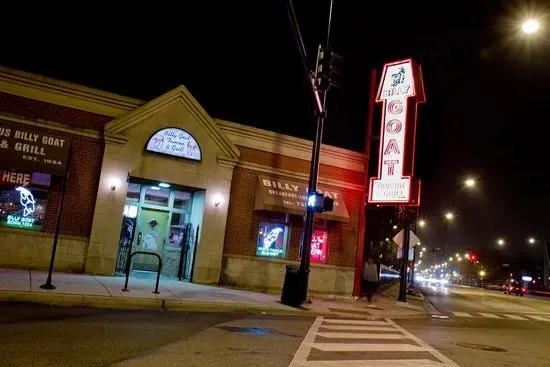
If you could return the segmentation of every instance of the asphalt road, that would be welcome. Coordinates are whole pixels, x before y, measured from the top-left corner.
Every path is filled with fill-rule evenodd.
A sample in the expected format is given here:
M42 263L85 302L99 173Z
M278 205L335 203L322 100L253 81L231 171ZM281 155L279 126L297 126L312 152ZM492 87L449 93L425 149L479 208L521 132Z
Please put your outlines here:
M475 288L450 286L446 288L434 287L423 288L425 294L431 302L445 318L398 320L399 324L426 342L461 366L473 366L477 367L490 366L550 366L550 349L547 338L550 334L550 299L529 296L521 297Z
M391 320L368 318L323 318L213 313L80 309L21 304L0 304L0 366L113 366L117 367L158 366L259 366L263 367L368 366L390 367L395 366L543 366L549 366L550 299L510 296L494 292L468 288L451 287L447 289L431 288L425 290L431 302L440 309L445 318L426 317Z
M65 308L20 304L0 304L0 363L1 367L22 366L73 366L77 367L98 366L221 366L244 366L287 367L311 325L313 318L284 316L286 317L238 314L111 310Z

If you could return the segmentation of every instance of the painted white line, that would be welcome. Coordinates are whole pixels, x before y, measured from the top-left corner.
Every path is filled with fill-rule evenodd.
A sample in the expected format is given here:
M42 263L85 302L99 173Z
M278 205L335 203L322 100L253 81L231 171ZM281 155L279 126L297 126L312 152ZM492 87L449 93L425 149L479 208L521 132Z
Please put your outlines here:
M388 324L387 322L383 321L371 321L359 320L331 319L326 319L326 318L322 321L326 324L330 323L331 324L340 324L361 325L365 325L374 326L378 325L383 326L387 326Z
M311 361L301 362L295 366L298 367L429 367L444 366L442 363L426 359L404 359L400 360L345 360L337 361L333 360L329 361Z
M310 328L303 341L296 352L293 359L289 365L289 367L294 367L299 366L298 362L306 362L308 357L311 350L311 343L313 343L316 337L316 334L319 328L323 321L323 317L319 315L315 320Z
M402 327L398 325L390 319L386 319L387 322L391 324L405 335L410 339L413 340L425 348L433 355L443 362L445 366L459 367L459 365L454 362L432 347L430 346L419 338L414 335L406 330Z
M526 316L533 319L540 321L550 322L550 319L546 318L542 316L532 315L524 315Z
M378 339L382 340L384 339L391 340L408 339L404 335L398 334L385 334L363 333L355 333L333 332L317 332L317 335L322 337L329 338L352 339Z
M473 317L472 315L466 312L452 312L454 316L461 317Z
M488 313L477 313L480 315L486 318L497 319L501 319L501 317L494 314Z
M526 318L516 315L510 314L504 314L505 317L513 320L527 320Z
M310 346L315 349L327 352L417 352L430 351L426 348L410 344L376 344L360 343L356 344L352 343L312 343Z
M368 331L396 331L396 329L392 327L384 327L362 326L353 326L333 325L321 325L320 327L325 329L334 330L347 330Z

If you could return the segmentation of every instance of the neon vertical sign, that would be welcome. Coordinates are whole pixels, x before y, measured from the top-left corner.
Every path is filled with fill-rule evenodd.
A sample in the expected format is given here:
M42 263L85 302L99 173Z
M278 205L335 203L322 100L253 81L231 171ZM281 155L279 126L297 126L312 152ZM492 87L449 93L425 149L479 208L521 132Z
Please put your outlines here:
M382 122L380 136L380 154L377 177L370 180L369 203L392 205L410 205L419 206L420 196L420 182L413 178L414 170L414 159L417 105L425 101L424 91L420 68L412 59L385 64L377 95L376 101L382 104Z

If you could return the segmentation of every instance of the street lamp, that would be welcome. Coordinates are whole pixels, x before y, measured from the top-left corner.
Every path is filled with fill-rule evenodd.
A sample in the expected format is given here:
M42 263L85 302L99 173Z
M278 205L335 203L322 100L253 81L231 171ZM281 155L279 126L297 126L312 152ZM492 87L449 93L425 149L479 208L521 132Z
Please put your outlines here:
M503 246L505 243L504 239L500 238L497 240L497 244L500 246Z
M445 213L445 219L450 220L452 220L454 218L454 214L452 212L449 212Z
M529 245L530 244L534 244L536 243L536 239L532 237L531 236L528 240Z
M425 227L426 225L426 221L421 219L418 223L419 226L421 227Z
M483 278L486 274L487 273L483 270L482 269L479 273L480 277L482 277Z
M465 186L469 188L473 188L476 184L476 182L474 178L469 178L464 181Z
M532 34L537 32L540 28L540 24L538 20L534 19L526 19L522 24L522 31L526 34Z

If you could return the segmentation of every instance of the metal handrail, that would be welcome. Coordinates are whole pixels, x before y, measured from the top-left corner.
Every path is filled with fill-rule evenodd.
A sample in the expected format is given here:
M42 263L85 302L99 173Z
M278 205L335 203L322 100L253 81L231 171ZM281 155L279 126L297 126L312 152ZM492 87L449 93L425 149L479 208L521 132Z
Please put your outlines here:
M137 254L150 255L156 256L158 259L158 265L156 282L155 289L153 293L158 294L159 294L158 290L160 278L160 273L162 266L162 261L161 257L157 253L151 252L140 251L136 251L131 254L128 260L126 268L126 276L124 288L123 287L122 291L128 291L128 284L132 257Z

